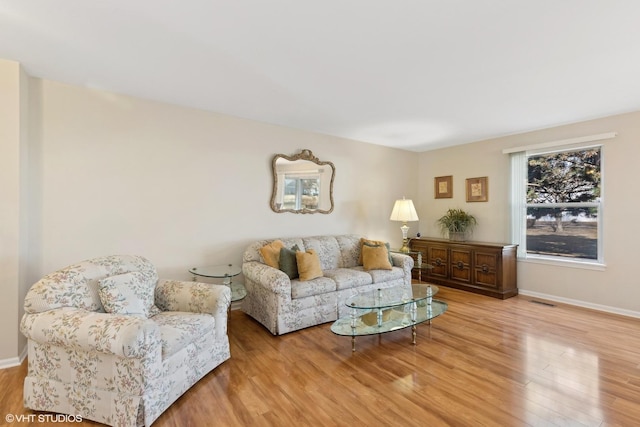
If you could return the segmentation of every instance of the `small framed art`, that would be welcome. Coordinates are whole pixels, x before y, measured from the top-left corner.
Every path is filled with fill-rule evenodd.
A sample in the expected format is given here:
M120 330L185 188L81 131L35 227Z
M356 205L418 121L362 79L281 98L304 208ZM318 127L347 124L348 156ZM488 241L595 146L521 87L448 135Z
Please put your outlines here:
M435 177L434 182L435 180L435 199L444 198L452 198L453 196L452 180L452 176L442 176L440 177Z
M466 202L488 202L488 177L479 177L477 178L470 178L466 179Z

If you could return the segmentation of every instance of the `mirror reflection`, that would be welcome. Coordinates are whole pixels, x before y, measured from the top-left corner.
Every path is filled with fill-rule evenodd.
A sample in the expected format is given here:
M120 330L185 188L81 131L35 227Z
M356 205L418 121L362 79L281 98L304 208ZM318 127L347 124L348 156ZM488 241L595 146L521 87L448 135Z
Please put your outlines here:
M272 210L276 212L311 213L330 213L333 209L333 183L335 172L335 166L329 161L320 161L309 149L304 149L298 155L290 156L279 154L275 155L272 162L273 178L273 189L271 203Z

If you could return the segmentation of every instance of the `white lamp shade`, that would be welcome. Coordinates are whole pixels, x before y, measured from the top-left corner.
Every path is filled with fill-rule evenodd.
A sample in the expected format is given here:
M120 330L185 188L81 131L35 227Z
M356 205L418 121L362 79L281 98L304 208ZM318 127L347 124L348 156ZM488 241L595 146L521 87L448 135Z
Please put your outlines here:
M392 213L391 212L390 220L395 221L409 222L410 221L418 221L419 219L413 203L411 199L406 199L402 199L396 200Z

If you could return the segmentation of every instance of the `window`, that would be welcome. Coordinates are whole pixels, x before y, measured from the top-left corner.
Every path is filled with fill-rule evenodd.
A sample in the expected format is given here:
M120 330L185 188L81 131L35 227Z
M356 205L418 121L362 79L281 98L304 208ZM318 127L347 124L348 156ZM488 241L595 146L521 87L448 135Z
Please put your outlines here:
M289 175L285 175L284 182L283 208L296 210L303 209L317 209L318 207L320 188L320 175L312 177L298 177Z
M562 146L554 144L546 144L542 147L527 147L522 151L512 151L512 239L519 245L518 254L520 258L603 264L602 241L603 192L602 179L602 145Z

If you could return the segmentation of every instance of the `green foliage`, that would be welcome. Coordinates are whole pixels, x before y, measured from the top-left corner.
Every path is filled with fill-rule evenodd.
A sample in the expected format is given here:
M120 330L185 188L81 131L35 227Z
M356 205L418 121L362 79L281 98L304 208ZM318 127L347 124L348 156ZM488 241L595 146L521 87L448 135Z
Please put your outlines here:
M592 201L600 196L600 184L601 180L600 163L600 149L589 149L581 151L565 152L530 157L528 164L528 178L527 203L553 203L586 202Z
M472 231L477 223L477 221L475 217L461 209L449 209L446 214L439 218L437 221L443 235L447 232L458 232L463 233L468 231Z

